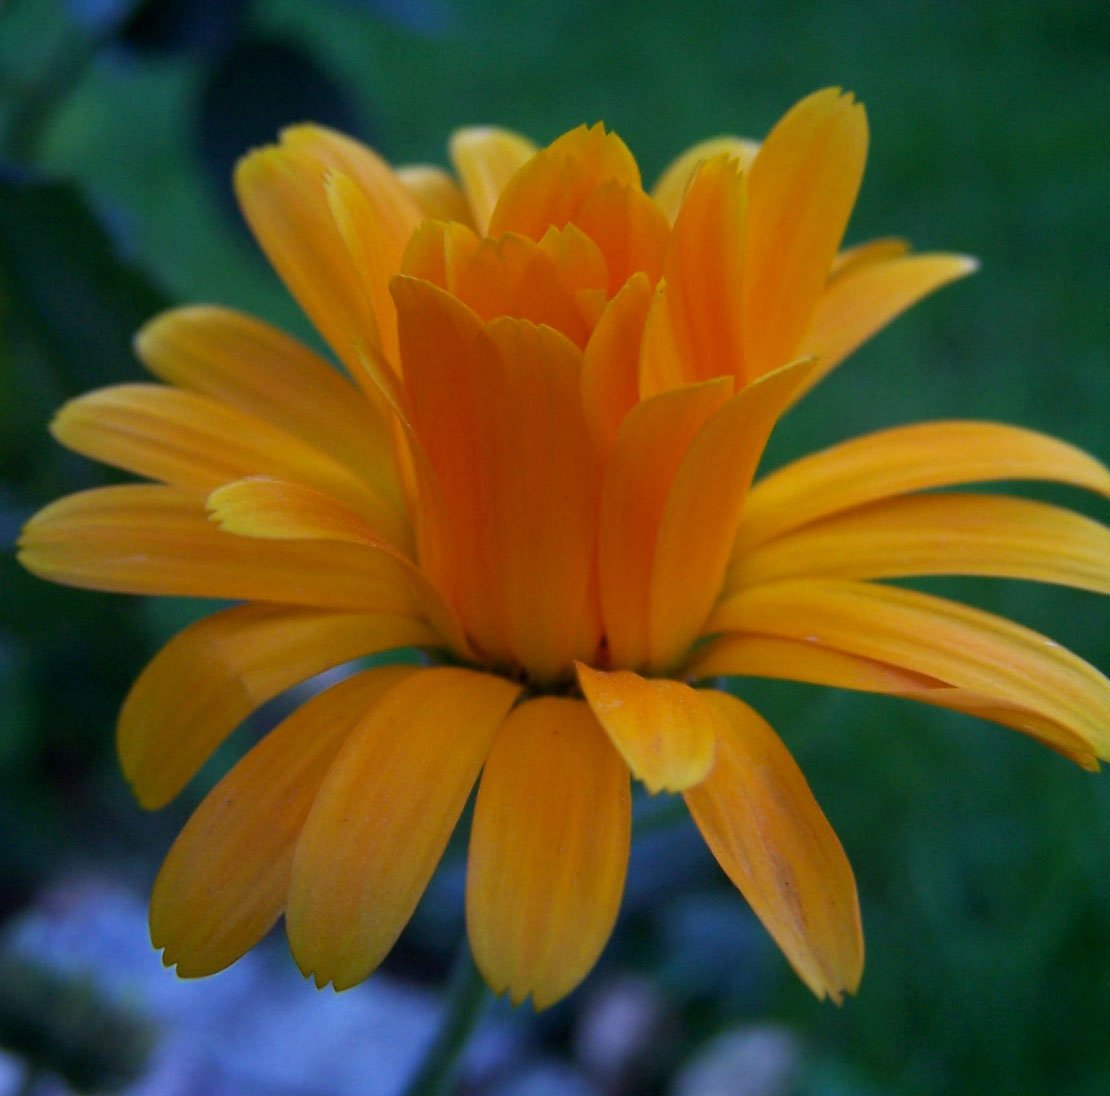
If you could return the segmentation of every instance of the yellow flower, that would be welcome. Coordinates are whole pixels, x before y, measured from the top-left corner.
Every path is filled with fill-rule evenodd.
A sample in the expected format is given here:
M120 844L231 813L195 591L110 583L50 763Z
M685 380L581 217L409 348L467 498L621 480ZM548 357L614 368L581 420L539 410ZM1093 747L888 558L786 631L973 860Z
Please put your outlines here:
M118 592L224 598L240 602L186 629L160 652L134 685L119 719L118 752L141 803L156 808L176 795L236 725L268 699L325 669L393 648L423 648L432 660L359 671L305 703L247 754L200 806L172 848L153 890L152 938L183 976L216 972L251 948L283 913L296 962L320 984L353 985L378 966L409 918L475 785L465 912L475 959L492 988L543 1008L567 994L597 961L618 913L630 842L630 773L652 791L680 792L713 853L813 992L838 999L860 980L863 947L854 881L844 852L783 744L755 712L729 693L688 684L724 676L778 677L901 696L1008 724L1092 768L1110 752L1110 688L1096 670L1049 640L984 612L872 580L949 573L1014 576L1107 591L1110 533L1095 522L1041 502L928 490L990 480L1045 478L1110 494L1110 472L1075 448L1023 429L977 422L932 422L863 437L799 461L750 486L767 437L784 410L857 345L921 296L973 269L966 257L909 254L903 242L883 239L837 254L863 170L867 133L863 108L833 89L795 105L760 146L724 137L682 155L648 194L627 147L600 126L573 130L542 150L504 130L463 130L450 144L458 179L431 167L392 170L362 145L323 129L302 125L241 162L235 182L247 219L274 266L345 367L349 379L272 327L217 306L182 308L156 319L137 336L138 355L163 385L119 385L70 402L53 425L66 446L156 482L89 490L49 505L24 530L22 562L51 580Z

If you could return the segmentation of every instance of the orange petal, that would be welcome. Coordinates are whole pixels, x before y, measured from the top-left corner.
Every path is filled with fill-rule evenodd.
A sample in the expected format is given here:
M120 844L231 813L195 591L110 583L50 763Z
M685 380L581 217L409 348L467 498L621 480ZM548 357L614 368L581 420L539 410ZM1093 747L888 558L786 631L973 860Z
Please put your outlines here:
M891 237L873 239L845 249L838 253L830 271L830 283L872 264L904 256L910 249L909 243L901 238Z
M229 483L210 494L207 503L211 516L224 530L242 536L279 540L317 540L358 544L391 557L406 577L425 618L453 651L462 658L474 657L451 605L424 573L336 500L302 485L274 479L254 477Z
M686 669L689 677L744 676L789 680L895 696L956 711L1012 728L1031 736L1088 770L1098 770L1098 761L1088 741L1059 722L1013 702L951 686L938 679L821 645L809 639L795 640L759 635L732 634L719 637L700 647Z
M389 424L336 369L289 336L252 317L219 307L199 305L174 309L151 320L135 338L135 352L154 376L179 387L193 390L266 421L340 461L369 482L384 497L398 504L401 495L392 461L392 437Z
M845 267L828 285L818 302L801 343L800 353L821 358L821 370L810 381L807 390L870 337L919 300L945 285L976 271L978 262L962 255L927 254L892 257L883 261L865 261L860 256L851 267Z
M400 165L394 171L406 190L415 200L425 218L470 224L471 219L470 209L466 196L450 174L437 166L425 164Z
M728 375L742 383L753 376L743 365L747 335L742 323L745 232L746 181L734 160L722 155L702 164L689 185L671 236L664 271L665 284L655 301L644 338L641 371L641 395L651 395L682 383Z
M372 306L365 294L362 278L351 257L329 207L325 186L329 167L305 151L283 146L272 146L252 152L237 164L235 186L239 202L252 232L285 285L360 386L370 393L354 348L360 340L378 345L379 337Z
M1110 756L1110 682L1092 666L1040 634L992 614L917 592L869 583L814 579L807 581L783 581L746 590L722 602L710 623L710 631L751 633L810 641L855 655L884 662L944 681L952 686L1024 708L1058 724L1089 744L1093 752L1104 759Z
M827 995L839 1003L844 992L854 993L862 976L863 940L854 876L841 845L792 758L774 731L753 711L734 697L711 691L704 697L719 719L716 765L706 780L685 794L687 805L710 850L778 944L800 977L819 998Z
M529 159L504 186L490 220L488 235L495 238L507 232L515 232L538 241L552 225L559 228L575 220L575 216L591 193L610 181L636 188L640 186L639 171L634 158L619 137L599 124L591 127L581 126L567 133Z
M743 315L745 376L754 378L798 356L800 343L825 286L860 186L867 149L867 123L863 108L837 89L825 89L802 100L780 120L761 147L748 176L748 229L743 280Z
M704 162L723 155L734 161L741 172L749 170L759 150L759 143L733 136L721 136L700 142L685 151L666 168L652 190L652 195L671 223L677 218L688 184Z
M529 139L510 131L492 127L471 127L458 130L452 135L449 146L450 156L464 189L472 215L473 223L480 234L486 234L492 212L507 183L536 152L536 146Z
M553 327L581 346L588 333L572 290L564 281L554 257L536 242L512 233L497 240L481 240L462 225L428 221L414 237L404 261L405 274L428 281L453 295L484 321L508 315Z
M295 842L325 774L348 734L388 689L416 670L412 667L388 666L360 673L310 699L262 739L214 788L195 811L170 850L154 884L150 914L151 937L155 947L163 949L163 962L183 977L207 976L228 966L257 944L275 923L285 906Z
M634 775L654 794L662 790L678 792L694 786L706 777L713 765L716 739L714 718L703 702L703 695L681 682L664 679L646 679L627 671L601 672L578 662L576 666L580 686L591 709Z
M95 460L187 490L208 491L230 480L253 474L271 475L303 481L340 497L382 535L406 546L410 530L396 506L344 465L265 420L198 393L160 385L129 384L97 390L70 401L60 409L50 429L60 443Z
M318 987L331 981L340 990L361 981L381 962L408 920L440 858L494 738L520 689L504 679L457 668L434 668L414 674L393 688L349 737L325 779L296 844L286 919L293 954L305 975L314 974Z
M531 994L535 1009L547 1008L574 989L595 964L610 935L618 913L629 854L631 808L628 771L583 703L548 697L525 702L510 714L494 743L483 772L472 825L467 883L467 925L472 948L481 973L496 993L507 992L515 1005Z
M672 484L684 456L695 435L731 395L731 377L670 391L637 404L623 420L613 444L602 492L598 549L601 599L611 664L620 667L642 666L648 656L648 612L650 587L657 535Z
M940 421L890 429L848 441L791 463L755 485L747 501L734 552L735 559L777 535L842 510L913 491L971 483L1005 480L1047 480L1073 485L1110 496L1110 470L1083 451L1048 436L1017 427L972 421Z
M157 485L141 484L94 489L65 497L44 508L27 523L20 537L20 559L30 571L54 582L113 592L260 601L334 609L409 614L419 611L403 565L385 553L350 544L265 542L222 533L205 515L204 497Z
M1057 506L1002 496L946 493L895 497L825 518L761 545L734 563L725 588L729 590L787 578L828 577L864 579L948 574L996 576L1058 583L1110 594L1110 528Z
M591 657L601 622L591 624L592 641L584 647L582 620L598 616L592 597L593 547L596 537L599 472L579 401L581 355L555 331L518 320L498 319L484 329L457 301L427 283L401 278L394 283L401 320L401 335L414 427L442 488L458 580L455 596L468 632L488 656L518 661L541 679L563 672L573 657Z
M607 296L613 296L634 274L643 273L653 285L661 277L670 229L663 212L639 187L608 180L587 196L575 214L574 223L597 244L605 258L608 270Z
M638 379L641 335L654 292L646 276L636 274L608 304L599 319L586 346L581 380L583 408L600 452L607 455L615 440L618 429L625 416L639 400Z
M118 718L117 745L123 770L141 804L149 808L160 807L174 798L218 746L247 716L284 690L336 665L385 650L434 642L434 636L425 625L405 617L362 614L342 614L254 604L236 607L204 618L175 636L155 657L132 686Z
M649 630L650 664L657 672L671 668L695 640L721 591L729 555L751 480L770 433L782 412L817 364L811 360L798 362L765 375L740 391L708 421L691 443L675 475L659 525L650 589Z

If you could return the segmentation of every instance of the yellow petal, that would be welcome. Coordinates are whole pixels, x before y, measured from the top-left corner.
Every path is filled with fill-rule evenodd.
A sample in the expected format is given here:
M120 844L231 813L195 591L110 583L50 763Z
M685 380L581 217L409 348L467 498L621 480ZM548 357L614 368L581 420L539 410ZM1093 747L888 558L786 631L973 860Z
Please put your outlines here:
M658 672L671 669L695 640L721 591L728 559L750 483L769 436L780 415L815 367L813 360L797 362L762 377L740 391L710 419L693 440L678 469L660 521L650 586L650 666Z
M458 130L452 135L449 146L450 156L466 194L474 225L480 234L486 234L492 212L507 183L536 152L536 146L529 139L510 131L492 127L470 127Z
M820 297L800 346L800 353L821 358L821 371L810 380L809 388L880 329L919 300L952 281L974 272L979 265L975 260L962 255L927 254L892 257L886 260L865 262L860 258L849 268L845 268L830 283Z
M678 215L687 187L703 162L722 155L734 160L740 171L748 171L759 150L759 143L732 136L721 136L700 142L685 151L665 169L652 190L652 196L672 224Z
M639 399L638 384L641 333L654 294L646 276L638 275L632 278L608 304L599 319L586 346L581 380L583 408L600 452L606 454L612 446L621 422Z
M426 164L401 165L395 169L397 176L407 191L416 200L425 218L459 222L470 224L471 216L467 198L452 176L441 168Z
M735 161L721 155L702 164L689 185L671 236L664 269L664 284L653 305L644 338L641 368L641 394L646 397L683 383L728 375L743 383L751 377L744 364L746 336L742 315L745 233L746 183Z
M455 668L435 668L412 675L393 688L350 736L326 777L297 841L286 918L288 935L297 964L321 986L330 981L340 990L361 981L380 963L407 922L441 856L495 736L520 689L502 678Z
M686 669L692 679L722 676L746 676L788 680L890 695L953 710L1024 732L1090 771L1099 769L1098 762L1089 742L1060 722L1014 702L952 686L928 676L824 646L811 639L796 640L760 635L731 634L719 637L700 647Z
M704 697L720 720L716 764L706 780L685 794L687 805L710 850L778 944L800 977L819 998L827 995L839 1003L844 992L854 993L862 975L863 943L855 881L844 851L793 759L770 727L751 708L724 693L710 692Z
M825 285L859 189L867 151L867 123L863 108L837 89L825 89L802 100L781 119L764 142L748 174L748 225L743 282L743 322L746 377L754 378L798 356L800 343Z
M141 484L94 489L59 499L29 520L20 537L20 560L34 573L55 582L111 592L262 601L332 609L409 614L419 611L404 566L389 555L352 544L266 542L225 534L206 517L203 494L194 495L164 486Z
M573 990L595 964L609 937L617 917L629 856L631 803L627 769L584 703L564 699L541 698L523 703L512 712L498 734L483 771L472 824L467 882L467 926L476 962L489 985L519 1005L530 993L536 1009L546 1008Z
M711 631L753 633L815 642L847 653L884 662L942 680L952 686L1018 706L1056 722L1087 742L1099 757L1110 756L1110 682L1092 666L1044 636L992 614L917 592L869 583L814 579L807 581L785 581L748 589L722 602L709 625Z
M872 264L904 256L910 249L909 243L901 238L891 237L884 237L870 240L858 245L847 248L838 253L830 271L830 283Z
M212 518L226 531L242 536L276 540L317 540L358 544L387 555L395 561L408 582L425 619L431 624L440 638L461 658L474 658L452 606L422 571L335 499L302 485L274 479L252 477L227 484L209 495L207 505Z
M694 786L706 777L713 765L716 739L714 715L703 703L703 695L681 682L664 679L646 679L628 671L602 672L580 663L576 667L580 686L589 706L632 772L654 794L662 790L677 792Z
M255 604L231 608L203 619L178 634L160 651L135 682L121 710L117 732L117 745L123 770L141 804L149 808L160 807L174 798L225 738L255 710L286 689L334 666L387 649L432 643L435 637L424 624L401 616L331 613Z
M648 656L648 611L651 579L657 535L672 484L685 453L696 434L731 395L732 378L724 378L699 385L675 389L637 404L623 420L612 448L602 492L598 548L600 593L612 665L634 668L645 663Z
M392 461L392 435L388 423L340 372L292 338L253 317L215 306L198 305L174 309L158 316L143 327L135 338L135 352L154 376L169 383L207 395L242 412L257 416L345 464L373 485L380 495L398 504L401 496Z
M494 238L511 231L539 241L551 225L560 228L574 220L577 213L593 192L607 183L614 182L638 189L640 185L639 171L634 158L619 137L599 124L591 127L581 126L567 133L529 159L504 186L490 220L488 234Z
M1097 522L1057 506L1002 496L946 493L895 497L825 518L765 543L736 561L729 573L726 590L789 578L828 577L865 579L947 574L996 576L1051 582L1110 594L1110 530Z
M601 622L591 620L592 641L584 647L583 617L597 617L592 588L600 472L582 412L579 393L582 356L556 331L517 320L499 318L485 328L457 301L428 283L400 277L394 284L401 320L401 338L414 427L437 477L447 513L454 565L459 576L454 595L468 632L487 656L519 662L542 680L563 672L573 657L591 658Z
M757 483L749 496L734 550L734 559L779 534L842 510L909 492L970 483L1009 480L1048 480L1080 487L1110 496L1110 470L1081 450L1046 435L1013 426L971 421L941 421L894 428L851 440L793 462Z
M374 392L365 379L354 347L360 341L380 345L373 309L364 292L363 278L351 258L329 206L325 186L329 167L305 151L283 146L272 146L252 152L237 164L235 186L239 203L255 237L285 285L356 381L371 396Z
M163 949L163 962L183 977L207 976L228 966L257 944L275 923L285 906L295 843L322 780L349 732L389 688L416 670L412 667L390 666L359 673L309 700L262 739L218 784L195 811L173 845L159 873L153 889L150 914L151 937L155 947Z
M184 489L208 492L226 481L253 474L272 475L305 482L341 498L382 535L405 547L409 541L409 529L394 503L382 498L372 486L327 454L257 416L241 411L202 394L160 385L128 384L97 390L69 401L58 411L50 430L61 444L95 460Z

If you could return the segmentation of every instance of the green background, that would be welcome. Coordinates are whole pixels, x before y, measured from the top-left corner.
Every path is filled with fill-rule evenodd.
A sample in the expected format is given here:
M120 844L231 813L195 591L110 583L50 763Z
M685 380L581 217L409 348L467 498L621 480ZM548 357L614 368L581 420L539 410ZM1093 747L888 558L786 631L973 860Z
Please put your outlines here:
M507 125L546 141L578 123L602 119L628 141L649 179L695 139L727 131L758 137L799 97L829 83L852 89L867 106L872 134L868 171L847 240L904 234L920 249L952 249L980 256L982 272L921 305L858 353L782 424L768 457L771 463L871 429L931 418L995 418L1054 433L1106 457L1110 379L1107 348L1110 163L1106 139L1110 21L1103 4L1020 1L1001 6L924 3L645 4L628 2L371 4L286 0L253 3L222 41L189 45L174 36L156 47L76 16L97 6L12 0L0 10L0 182L0 529L7 549L30 512L60 494L111 478L53 446L45 431L54 407L91 386L140 379L127 347L132 329L163 304L203 300L243 307L311 338L284 292L233 220L219 153L251 125L263 141L278 125L323 113L339 117L394 162L441 161L451 128L480 121ZM846 847L859 879L869 956L860 995L839 1009L812 1000L761 936L750 965L723 982L706 941L666 904L631 911L601 970L643 971L664 987L682 1028L668 1070L719 1030L770 1018L790 1026L804 1051L798 1094L1102 1094L1110 1081L1110 784L1001 729L889 701L763 684L743 688L793 749ZM146 888L189 803L149 818L130 802L110 755L114 710L147 656L201 607L139 601L50 587L20 572L7 550L0 560L0 903L14 912L61 872L101 864ZM1093 595L1005 582L926 583L1037 627L1103 667L1110 665L1106 612ZM247 94L227 90L238 49L278 42L306 67L302 99L271 71ZM726 888L708 869L690 883L696 899L715 911ZM1029 488L1022 493L1056 499L1105 519L1106 507L1078 493ZM411 951L438 946L417 922ZM668 859L642 870L666 882ZM727 915L748 917L739 898Z

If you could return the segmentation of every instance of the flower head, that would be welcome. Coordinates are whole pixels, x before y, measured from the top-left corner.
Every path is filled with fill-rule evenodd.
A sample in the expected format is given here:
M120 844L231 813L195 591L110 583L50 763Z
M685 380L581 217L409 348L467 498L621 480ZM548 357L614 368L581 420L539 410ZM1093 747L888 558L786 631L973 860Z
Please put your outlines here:
M155 657L128 695L118 727L121 762L142 803L155 808L173 798L243 718L276 694L328 668L393 648L421 648L431 660L358 671L306 702L253 748L202 803L171 850L154 888L153 940L185 976L215 972L251 948L283 913L296 962L319 982L349 987L376 968L409 918L476 783L466 899L469 940L492 988L545 1007L571 990L595 963L617 917L630 845L630 774L652 791L682 793L711 850L813 992L838 998L861 978L862 942L854 880L842 848L782 742L756 712L727 692L693 685L723 676L779 677L899 696L975 714L1032 735L1089 768L1110 753L1110 687L1092 667L1041 636L984 612L874 580L951 573L1015 576L1107 591L1110 534L1094 521L1040 502L929 490L1003 479L1050 479L1110 494L1110 472L1083 452L1028 430L977 422L932 422L851 440L752 482L768 435L786 409L862 341L919 298L974 267L960 255L913 255L896 239L839 251L863 170L867 133L863 108L833 89L795 105L760 146L729 137L702 143L679 158L648 193L627 146L600 126L573 130L542 150L505 130L463 130L450 144L456 176L426 166L393 170L365 147L319 127L299 126L241 162L235 181L246 217L270 260L345 368L346 376L271 326L221 307L185 307L153 320L137 337L138 356L163 384L121 385L70 402L53 424L64 445L153 481L88 491L47 506L23 532L22 561L52 580L111 591L227 598L239 603L186 628Z

